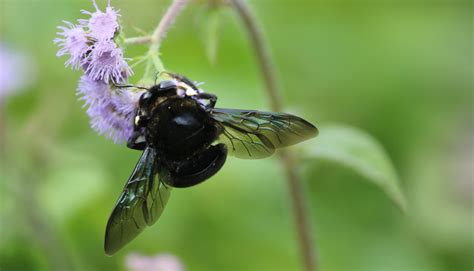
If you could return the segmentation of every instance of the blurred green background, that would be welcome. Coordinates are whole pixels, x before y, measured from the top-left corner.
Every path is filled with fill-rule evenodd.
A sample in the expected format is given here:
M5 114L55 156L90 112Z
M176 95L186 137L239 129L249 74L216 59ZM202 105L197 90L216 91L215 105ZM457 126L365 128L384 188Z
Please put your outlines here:
M254 0L250 1L265 30L277 66L287 111L296 113L321 127L330 123L342 123L360 128L371 134L385 147L398 174L410 205L405 216L379 189L351 170L333 163L306 159L300 163L322 270L425 271L473 270L474 129L473 124L473 30L471 1L374 1ZM31 0L0 0L0 41L31 56L35 74L24 74L34 81L27 88L3 101L2 124L4 157L0 169L0 270L126 270L125 257L132 252L148 255L170 253L179 257L188 270L301 270L300 258L284 171L276 158L254 161L230 158L221 172L210 180L190 189L174 190L164 213L158 223L113 257L106 257L103 251L103 239L107 217L140 154L94 133L75 93L80 72L64 68L65 58L55 58L57 48L52 41L62 20L73 21L83 17L80 9L93 10L89 1ZM229 7L219 14L220 29L218 49L214 63L208 60L202 34L202 6L192 3L178 19L161 47L163 61L168 69L205 83L204 89L219 96L218 107L269 109L259 72L248 41L239 21ZM133 27L152 32L170 1L115 0L111 3L121 10L124 32L129 36L140 35ZM136 56L145 50L145 46L127 47L126 57ZM316 137L305 146L319 144Z

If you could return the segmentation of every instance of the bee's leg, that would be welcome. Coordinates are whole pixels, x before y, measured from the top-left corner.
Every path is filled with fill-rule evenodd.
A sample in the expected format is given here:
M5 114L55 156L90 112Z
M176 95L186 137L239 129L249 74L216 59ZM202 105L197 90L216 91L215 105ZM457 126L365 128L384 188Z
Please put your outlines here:
M127 147L132 149L139 150L144 150L146 147L146 143L145 136L139 131L135 130L127 141Z
M204 99L209 101L209 104L207 105L207 109L212 109L214 108L217 101L217 96L213 94L207 93L198 93L196 96L196 98L200 99Z

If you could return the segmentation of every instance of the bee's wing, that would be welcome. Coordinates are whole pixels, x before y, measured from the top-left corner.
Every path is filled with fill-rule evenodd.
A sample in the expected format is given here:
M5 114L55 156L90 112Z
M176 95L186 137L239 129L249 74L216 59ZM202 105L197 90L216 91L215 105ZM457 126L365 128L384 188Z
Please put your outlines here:
M227 145L229 153L239 158L250 159L257 159L267 157L274 153L275 149L292 145L316 136L318 132L317 128L307 121L299 117L290 114L270 112L264 112L248 110L227 109L215 108L210 112L212 117L222 129L219 137L219 141Z
M133 172L129 178L111 214L106 227L105 242L104 246L106 254L112 255L136 237L146 226L150 226L155 223L162 213L170 195L171 188L163 184L158 174L158 165L156 162L156 153L154 149L146 147Z

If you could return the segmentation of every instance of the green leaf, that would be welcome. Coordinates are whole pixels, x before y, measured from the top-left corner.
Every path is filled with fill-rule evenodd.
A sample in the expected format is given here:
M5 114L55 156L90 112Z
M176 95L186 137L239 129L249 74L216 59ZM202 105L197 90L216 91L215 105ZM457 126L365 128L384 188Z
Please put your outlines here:
M400 187L400 182L393 165L390 159L381 144L373 137L365 132L353 127L337 125L332 125L328 126L320 127L320 135L315 140L311 141L311 145L307 144L305 159L320 159L340 164L353 170L361 175L374 184L382 188L385 192L398 206L404 213L406 209L406 201L403 193Z

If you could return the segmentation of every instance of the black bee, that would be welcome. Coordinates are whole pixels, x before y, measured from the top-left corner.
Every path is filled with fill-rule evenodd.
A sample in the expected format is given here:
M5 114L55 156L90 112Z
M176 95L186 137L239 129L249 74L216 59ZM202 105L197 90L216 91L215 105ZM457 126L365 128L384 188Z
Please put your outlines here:
M184 76L169 73L171 80L162 81L144 92L140 98L134 122L134 134L128 139L127 147L144 151L127 182L108 221L105 238L105 253L112 255L132 240L147 226L153 225L160 216L169 198L172 187L180 188L193 186L206 180L219 171L224 164L228 153L243 159L257 159L267 157L274 153L275 149L292 145L316 136L318 132L317 128L305 120L291 114L259 111L215 108L217 97L211 94L202 92L197 86Z

